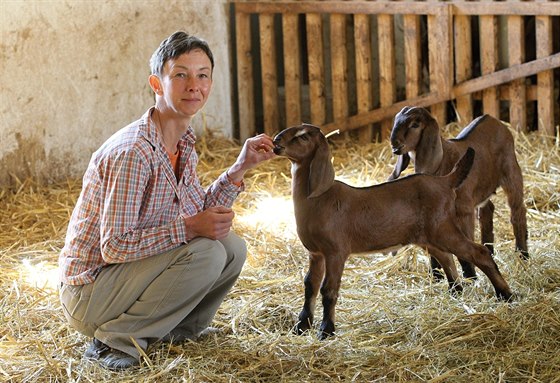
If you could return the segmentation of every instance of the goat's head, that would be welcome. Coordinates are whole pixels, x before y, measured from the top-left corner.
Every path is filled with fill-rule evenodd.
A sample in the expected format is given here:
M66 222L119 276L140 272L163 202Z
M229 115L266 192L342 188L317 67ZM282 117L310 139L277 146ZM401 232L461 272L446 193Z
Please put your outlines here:
M430 137L423 137L425 129L434 127L438 130L437 122L426 109L419 107L404 107L395 117L390 139L393 153L399 155L412 151L416 151L421 140Z
M334 170L331 161L331 156L329 147L326 138L319 128L315 126L307 124L287 128L276 135L273 141L275 154L288 158L295 167L309 165L308 198L318 197L331 187L334 180Z

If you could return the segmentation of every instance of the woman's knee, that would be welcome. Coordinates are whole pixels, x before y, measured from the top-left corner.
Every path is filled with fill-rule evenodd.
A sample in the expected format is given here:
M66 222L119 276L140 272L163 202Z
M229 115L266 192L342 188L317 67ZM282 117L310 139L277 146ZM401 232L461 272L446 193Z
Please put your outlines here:
M247 248L246 243L243 239L233 232L230 232L227 237L219 241L223 244L226 251L227 259L228 264L235 264L240 269L242 268L246 260L247 254Z

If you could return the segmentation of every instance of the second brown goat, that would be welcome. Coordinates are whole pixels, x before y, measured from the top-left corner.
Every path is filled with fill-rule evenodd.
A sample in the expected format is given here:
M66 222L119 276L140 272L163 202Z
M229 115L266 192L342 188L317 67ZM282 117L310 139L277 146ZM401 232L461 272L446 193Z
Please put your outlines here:
M274 139L275 153L291 160L292 193L298 237L309 252L309 269L304 280L305 290L305 300L295 331L300 334L310 329L313 322L316 299L320 290L322 296L323 314L319 337L323 339L335 333L335 309L345 262L351 253L384 252L410 244L440 250L435 252L453 288L458 275L451 253L455 254L458 258L473 263L487 275L494 287L499 299L510 300L512 293L487 248L468 239L462 232L457 223L455 207L456 189L467 176L473 162L474 150L469 150L447 176L415 175L373 186L357 188L336 180L328 143L320 128L305 124L283 130Z
M405 107L396 115L391 135L391 144L394 152L399 157L389 180L397 179L412 159L415 172L442 176L447 174L470 146L476 151L475 161L468 178L457 191L459 195L457 209L460 227L470 239L474 239L475 212L478 216L481 234L481 241L493 253L494 236L493 231L493 219L494 205L490 199L500 186L504 190L511 211L510 220L514 231L516 248L524 259L528 258L526 210L524 203L522 173L515 154L514 139L507 127L500 121L488 115L476 118L454 139L444 139L440 134L438 123L426 109L418 107ZM471 265L461 260L464 277L475 277L475 272ZM432 259L432 267L437 267L437 263Z

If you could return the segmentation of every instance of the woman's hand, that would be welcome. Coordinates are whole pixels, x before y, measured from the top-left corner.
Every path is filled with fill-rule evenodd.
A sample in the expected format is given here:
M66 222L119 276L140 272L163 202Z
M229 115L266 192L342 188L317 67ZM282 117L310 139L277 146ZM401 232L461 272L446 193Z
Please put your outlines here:
M246 140L240 153L236 161L227 172L230 180L236 183L240 183L247 171L255 167L260 163L276 156L273 151L274 146L272 138L265 134L260 134Z

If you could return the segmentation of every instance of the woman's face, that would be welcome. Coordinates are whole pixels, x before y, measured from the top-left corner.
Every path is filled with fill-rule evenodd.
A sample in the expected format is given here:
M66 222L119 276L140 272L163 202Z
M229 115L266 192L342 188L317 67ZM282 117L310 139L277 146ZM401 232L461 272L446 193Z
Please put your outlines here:
M162 97L169 108L173 110L182 117L192 118L205 104L209 95L212 84L212 67L210 59L202 49L196 49L181 55L175 59L168 60L164 66L161 81L162 89L163 93Z

